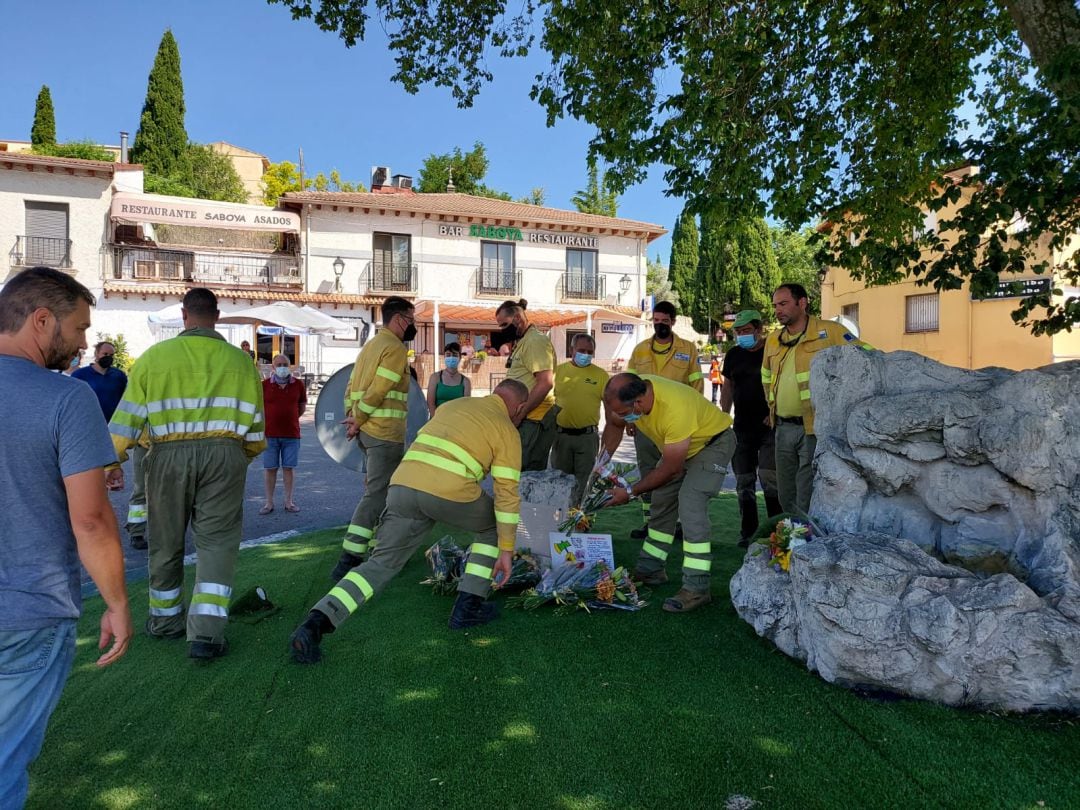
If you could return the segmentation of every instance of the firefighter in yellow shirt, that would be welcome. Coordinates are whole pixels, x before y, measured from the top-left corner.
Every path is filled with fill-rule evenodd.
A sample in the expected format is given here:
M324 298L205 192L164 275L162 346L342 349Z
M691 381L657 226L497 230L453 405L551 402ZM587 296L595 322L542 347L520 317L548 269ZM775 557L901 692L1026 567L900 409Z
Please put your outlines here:
M571 503L579 504L597 455L599 439L598 432L599 415L604 388L609 378L607 372L592 363L595 352L595 340L587 333L575 335L572 345L573 357L571 361L559 365L555 372L555 400L558 412L553 457L553 468L575 476L576 481Z
M709 502L722 486L735 445L732 418L686 386L657 376L622 373L612 377L604 392L606 423L601 442L603 448L614 454L628 424L663 450L660 463L629 488L613 490L608 506L618 506L649 492L653 493L654 514L635 569L635 577L649 586L667 582L666 560L675 542L676 518L681 519L684 529L681 590L662 604L667 612L688 612L711 601L711 527L708 511Z
M315 663L321 658L321 637L339 627L352 613L382 590L425 542L430 528L439 521L475 533L449 623L450 630L484 625L496 617L495 605L485 600L492 583L509 576L519 516L520 441L514 424L524 412L529 390L519 382L504 379L489 397L461 398L443 404L420 431L391 480L385 510L369 560L348 572L312 610L290 638L291 653L298 663ZM480 484L490 472L494 485L494 500L482 490Z
M413 304L404 298L392 296L383 301L381 311L383 328L364 345L357 358L345 395L347 436L358 440L365 452L367 465L364 494L355 509L342 543L342 554L330 577L336 580L365 559L379 518L385 508L387 488L404 452L410 372L405 344L416 336Z
M814 432L814 412L810 396L810 370L812 361L822 349L852 343L865 350L874 349L839 324L809 314L809 296L801 284L787 283L779 286L773 294L773 311L782 328L770 334L766 340L761 371L761 377L770 411L770 422L775 428L775 453L778 497L783 511L807 514L811 503L816 436Z
M652 317L654 335L639 343L633 351L627 367L627 372L660 376L689 386L704 396L704 375L701 370L697 349L692 342L674 334L673 329L678 312L671 302L663 301L655 305ZM659 448L647 437L635 431L633 435L639 470L643 476L656 467L662 457ZM651 495L642 499L644 527L630 531L633 539L644 539L648 534L651 509Z
M499 330L492 335L492 344L495 350L508 343L514 344L507 366L507 378L523 383L530 392L525 413L518 426L522 447L522 470L537 471L546 469L555 434L554 387L555 352L550 340L542 334L530 323L526 313L527 301L504 301L495 312Z

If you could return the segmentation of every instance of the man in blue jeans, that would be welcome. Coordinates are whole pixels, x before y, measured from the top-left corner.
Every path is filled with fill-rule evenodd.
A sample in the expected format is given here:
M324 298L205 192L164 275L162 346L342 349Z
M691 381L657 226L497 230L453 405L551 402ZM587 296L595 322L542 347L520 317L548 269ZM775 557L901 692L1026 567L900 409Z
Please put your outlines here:
M85 342L94 296L67 273L37 266L17 275L0 290L0 374L17 394L8 400L0 452L0 480L18 483L18 495L6 501L0 548L0 808L22 808L28 789L27 769L40 751L48 720L58 701L75 657L76 622L80 614L80 559L100 591L107 606L100 623L99 648L110 647L96 663L107 667L125 653L133 632L125 588L123 556L115 517L106 494L103 467L116 459L100 406L89 386L49 370L63 370Z

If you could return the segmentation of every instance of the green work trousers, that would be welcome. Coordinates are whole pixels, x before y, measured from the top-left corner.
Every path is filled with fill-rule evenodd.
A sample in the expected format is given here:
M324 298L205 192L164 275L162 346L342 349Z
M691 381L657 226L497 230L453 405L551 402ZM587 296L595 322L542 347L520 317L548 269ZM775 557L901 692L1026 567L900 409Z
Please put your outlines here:
M808 516L811 501L813 482L813 462L816 446L816 435L806 434L803 425L779 422L776 427L775 436L775 453L778 497L783 511Z
M364 493L355 509L343 540L343 550L351 554L362 557L368 554L377 524L386 506L387 492L392 475L400 463L404 454L404 443L387 441L374 438L360 431L358 439L366 454L366 473Z
M132 463L132 491L129 501L126 529L129 538L145 537L147 521L147 503L145 483L145 476L143 464L148 450L140 445L136 445L131 451L130 456Z
M687 459L681 475L653 491L653 507L646 540L643 544L636 567L641 574L656 573L664 569L667 558L675 542L674 535L677 521L681 521L683 530L683 562L682 585L684 589L697 592L709 592L712 555L710 538L711 526L708 514L709 501L721 490L735 446L734 432L729 429L722 433L693 457Z
M652 440L639 431L635 431L633 436L638 469L642 478L658 466L662 453ZM641 500L644 523L648 524L651 517L651 505L653 493L645 493Z
M485 493L472 502L461 503L445 499L401 485L389 487L386 506L369 558L346 574L314 608L328 616L336 628L392 580L427 539L429 530L437 521L475 533L475 539L469 550L463 576L458 586L459 591L484 597L488 594L492 577L492 568L499 555L493 499Z
M555 436L555 430L557 413L553 407L544 416L541 420L523 420L518 429L522 445L522 471L542 471L548 468L549 457Z
M553 453L553 465L555 469L575 476L575 485L570 504L580 505L584 488L595 463L599 445L599 434L595 431L583 434L572 434L556 431Z
M243 496L249 460L239 441L225 438L165 442L152 445L143 463L148 501L155 505L149 516L149 631L156 635L167 635L185 628L183 593L185 536L189 521L197 554L195 583L185 621L188 641L223 642L236 560L242 534Z

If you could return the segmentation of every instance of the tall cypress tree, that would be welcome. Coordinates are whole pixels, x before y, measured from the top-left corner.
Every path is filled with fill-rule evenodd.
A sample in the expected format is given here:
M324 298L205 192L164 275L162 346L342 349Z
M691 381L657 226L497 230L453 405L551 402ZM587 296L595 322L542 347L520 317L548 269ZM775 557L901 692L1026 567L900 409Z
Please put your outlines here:
M43 85L37 97L34 117L31 132L31 142L33 147L52 146L56 145L56 133L54 109L48 85Z
M132 162L143 164L148 174L187 179L190 172L187 153L188 138L184 124L185 109L179 50L171 31L167 29L162 38L148 80L148 89L141 115L140 124L133 143L130 155Z
M711 213L702 216L702 230L698 285L706 299L696 312L695 328L703 332L709 320L720 321L725 310L736 312L742 309L755 309L767 316L771 309L771 294L780 281L779 267L769 237L768 228L763 219L727 219Z
M692 315L695 307L699 249L699 236L694 214L685 207L673 228L671 252L668 271L672 287L678 295L680 312L687 315Z

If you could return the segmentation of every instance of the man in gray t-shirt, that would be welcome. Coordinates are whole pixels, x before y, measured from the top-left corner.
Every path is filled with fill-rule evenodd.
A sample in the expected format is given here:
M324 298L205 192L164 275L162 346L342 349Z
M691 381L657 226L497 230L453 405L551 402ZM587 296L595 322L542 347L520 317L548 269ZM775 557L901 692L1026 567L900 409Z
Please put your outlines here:
M133 634L124 579L123 557L115 517L106 494L103 466L115 462L115 454L98 401L87 385L51 370L62 370L80 348L85 348L93 295L69 275L46 267L22 271L0 291L0 377L9 384L0 449L0 480L14 484L16 496L8 498L0 515L0 807L23 807L28 787L27 769L40 750L48 718L55 707L73 663L75 651L75 625L80 613L80 560L98 587L107 606L101 621L100 647L111 646L96 662L103 667L122 657Z

